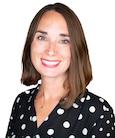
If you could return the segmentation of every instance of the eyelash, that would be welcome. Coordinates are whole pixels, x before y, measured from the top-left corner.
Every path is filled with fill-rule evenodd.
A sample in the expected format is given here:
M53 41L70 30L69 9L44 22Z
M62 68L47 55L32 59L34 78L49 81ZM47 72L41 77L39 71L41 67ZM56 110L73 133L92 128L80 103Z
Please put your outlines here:
M67 39L63 39L59 41L59 43L64 44L69 44L70 42L71 41ZM47 38L44 36L41 35L36 38L41 41L46 41Z
M70 40L66 39L60 41L64 44L69 44L70 42Z
M46 40L46 37L41 35L36 38L39 40Z

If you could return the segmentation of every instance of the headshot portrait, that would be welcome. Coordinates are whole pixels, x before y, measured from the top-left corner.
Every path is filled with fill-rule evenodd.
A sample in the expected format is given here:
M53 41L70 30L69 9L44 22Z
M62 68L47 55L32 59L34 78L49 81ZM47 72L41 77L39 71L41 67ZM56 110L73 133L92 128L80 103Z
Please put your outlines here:
M77 13L76 6L72 6L68 3L60 1L49 1L46 3L41 4L37 10L37 5L35 10L28 19L30 22L28 26L25 23L26 29L25 34L25 38L23 38L22 45L19 52L20 56L16 56L18 63L20 62L20 70L17 71L18 76L20 79L20 86L16 88L18 89L19 93L15 93L15 97L10 104L11 105L7 115L7 123L5 135L6 138L107 138L105 137L114 138L115 136L115 121L114 106L112 100L113 95L113 91L108 91L109 97L106 96L106 91L104 95L104 90L107 86L105 84L103 89L98 88L96 87L101 85L101 78L108 79L107 76L112 75L108 72L106 76L106 69L102 71L102 77L100 73L100 81L95 84L96 80L96 75L97 71L102 70L99 65L93 57L94 54L98 58L100 57L97 55L103 54L104 49L100 52L94 50L93 45L97 41L99 41L95 44L100 46L99 42L100 34L95 41L90 41L92 36L89 35L88 30L83 26L89 26L87 21L82 23L84 21L88 18L86 16L84 20L82 15L80 19L80 14L81 10ZM103 60L102 64L107 66L107 69L109 66L108 60ZM96 33L92 30L93 26L91 26L91 32ZM98 23L101 22L96 20L96 24L100 24ZM100 58L100 64L103 58L104 57ZM11 91L8 91L10 96ZM96 64L97 68L94 68ZM93 17L96 18L95 14ZM26 23L26 18L24 22ZM98 33L99 31L97 27ZM102 92L98 92L98 90Z

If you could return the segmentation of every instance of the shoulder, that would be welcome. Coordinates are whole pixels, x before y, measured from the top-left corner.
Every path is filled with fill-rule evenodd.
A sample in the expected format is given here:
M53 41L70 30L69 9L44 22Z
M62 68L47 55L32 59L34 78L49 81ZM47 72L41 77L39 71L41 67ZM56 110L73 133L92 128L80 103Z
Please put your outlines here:
M83 116L86 116L86 118L89 118L93 121L103 117L104 115L105 117L110 116L108 117L114 116L113 110L109 103L103 98L99 96L94 94L91 92L89 92L88 89L86 93L79 101L79 103L81 107L81 113L85 115Z
M90 128L94 128L92 127L96 125L94 124L98 124L95 126L101 127L101 125L103 125L105 129L106 127L106 126L109 122L110 124L108 125L112 127L114 126L115 118L112 107L110 105L105 99L99 96L92 93L87 90L84 96L75 103L79 105L75 107L77 107L76 110L77 111L79 111L78 119L76 120L80 120L81 124L81 126L84 126Z
M107 112L111 110L112 110L112 108L108 102L108 101L101 97L91 92L90 92L87 90L85 97L85 101L89 106L92 105L93 106L98 110L103 112L103 111Z
M15 97L14 105L15 107L18 103L18 105L21 105L30 101L35 94L37 89L38 88L30 88L32 89L28 89L24 91L17 95L16 99Z

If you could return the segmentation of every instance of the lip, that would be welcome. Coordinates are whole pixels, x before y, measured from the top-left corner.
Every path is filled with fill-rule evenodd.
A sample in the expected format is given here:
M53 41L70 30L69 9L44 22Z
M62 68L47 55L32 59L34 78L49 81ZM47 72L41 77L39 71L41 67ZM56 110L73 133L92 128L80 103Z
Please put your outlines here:
M42 64L46 67L50 68L54 68L58 66L59 65L61 61L59 60L51 60L45 59L41 59Z

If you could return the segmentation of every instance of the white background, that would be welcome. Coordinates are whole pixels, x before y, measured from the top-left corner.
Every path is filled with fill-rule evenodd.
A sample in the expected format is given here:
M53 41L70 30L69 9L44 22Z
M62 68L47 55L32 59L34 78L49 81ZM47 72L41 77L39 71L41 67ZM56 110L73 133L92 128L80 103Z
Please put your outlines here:
M21 0L17 1L13 0L1 0L0 3L0 138L6 137L5 135L13 103L16 97L20 92L24 91L27 87L22 86L20 82L21 72L21 60L22 52L27 32L31 21L40 8L47 4L57 2L62 2L66 4L73 9L80 19L85 32L86 38L88 44L90 56L91 61L93 70L93 80L88 87L90 91L106 99L115 110L115 101L114 103L115 95L115 37L115 14L114 16L115 11L115 7L114 0L57 0L59 1L53 0Z

